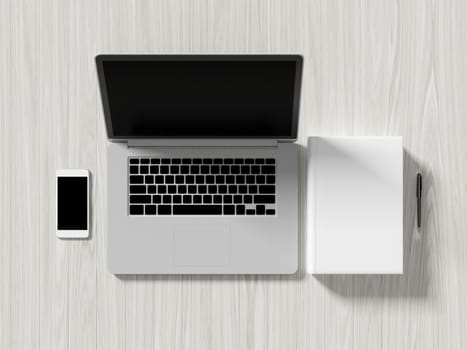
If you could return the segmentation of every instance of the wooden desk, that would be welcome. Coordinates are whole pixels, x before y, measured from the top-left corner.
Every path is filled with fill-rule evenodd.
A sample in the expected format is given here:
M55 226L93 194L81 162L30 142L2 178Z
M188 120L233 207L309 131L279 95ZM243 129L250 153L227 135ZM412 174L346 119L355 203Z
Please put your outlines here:
M353 349L467 349L467 305L467 64L467 7L464 1L316 1L176 0L156 1L134 0L71 1L55 0L4 0L0 2L0 286L0 349ZM405 150L405 276L311 277L302 272L290 277L115 277L106 271L105 183L106 179L106 137L94 63L96 53L301 53L305 59L299 138L303 146L308 135L403 135ZM92 173L92 239L83 241L67 241L55 239L54 176L56 168L88 168ZM415 230L415 174L420 168L425 175L423 231ZM301 197L301 242L305 231L305 201ZM303 148L301 170L301 194L304 190L305 152Z

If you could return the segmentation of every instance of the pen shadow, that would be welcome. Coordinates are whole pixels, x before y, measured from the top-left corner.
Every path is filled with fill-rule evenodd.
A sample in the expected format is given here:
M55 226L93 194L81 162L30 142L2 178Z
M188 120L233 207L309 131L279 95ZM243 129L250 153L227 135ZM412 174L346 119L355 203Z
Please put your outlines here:
M419 171L423 177L423 194L427 193L433 185L433 177L428 167L424 165L404 148L403 193L404 212L403 217L403 242L404 246L403 269L404 275L315 275L316 280L331 292L344 297L357 298L427 298L429 293L431 267L429 242L433 233L423 228L432 228L436 225L426 225L430 218L423 215L427 213L425 201L422 201L422 228L418 229L416 223L416 175Z
M195 275L191 274L169 275L148 275L142 274L134 275L115 275L120 281L133 281L135 280L142 281L217 281L215 282L246 281L256 282L263 281L269 281L273 282L280 281L295 281L304 279L306 275L305 262L305 244L301 243L305 241L306 219L306 213L305 209L306 199L306 149L303 145L297 144L299 156L298 167L298 182L299 186L298 197L298 268L296 273L290 274L224 274L201 274Z

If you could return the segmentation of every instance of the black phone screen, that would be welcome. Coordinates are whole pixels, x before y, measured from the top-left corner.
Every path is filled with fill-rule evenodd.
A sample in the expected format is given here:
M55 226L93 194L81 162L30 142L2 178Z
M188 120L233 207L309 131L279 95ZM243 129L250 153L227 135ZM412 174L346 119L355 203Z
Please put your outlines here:
M87 206L88 202L87 177L80 177L66 176L66 177L57 177L57 220L58 230L88 230L87 221L88 210Z

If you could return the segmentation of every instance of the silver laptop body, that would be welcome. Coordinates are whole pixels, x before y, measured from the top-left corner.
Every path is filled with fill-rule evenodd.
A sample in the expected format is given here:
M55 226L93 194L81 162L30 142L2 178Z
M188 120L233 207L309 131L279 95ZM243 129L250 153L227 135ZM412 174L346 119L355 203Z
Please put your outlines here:
M107 173L108 266L111 273L118 274L293 274L298 266L298 146L294 143L297 133L302 57L295 55L98 55L96 60L108 136Z

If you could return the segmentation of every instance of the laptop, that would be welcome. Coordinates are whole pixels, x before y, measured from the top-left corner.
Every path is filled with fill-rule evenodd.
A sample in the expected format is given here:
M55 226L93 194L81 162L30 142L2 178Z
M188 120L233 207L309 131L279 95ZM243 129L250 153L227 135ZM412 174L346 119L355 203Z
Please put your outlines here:
M298 147L296 143L302 67L302 57L297 55L98 55L96 61L108 139L107 158L108 269L112 274L293 274L298 266Z

